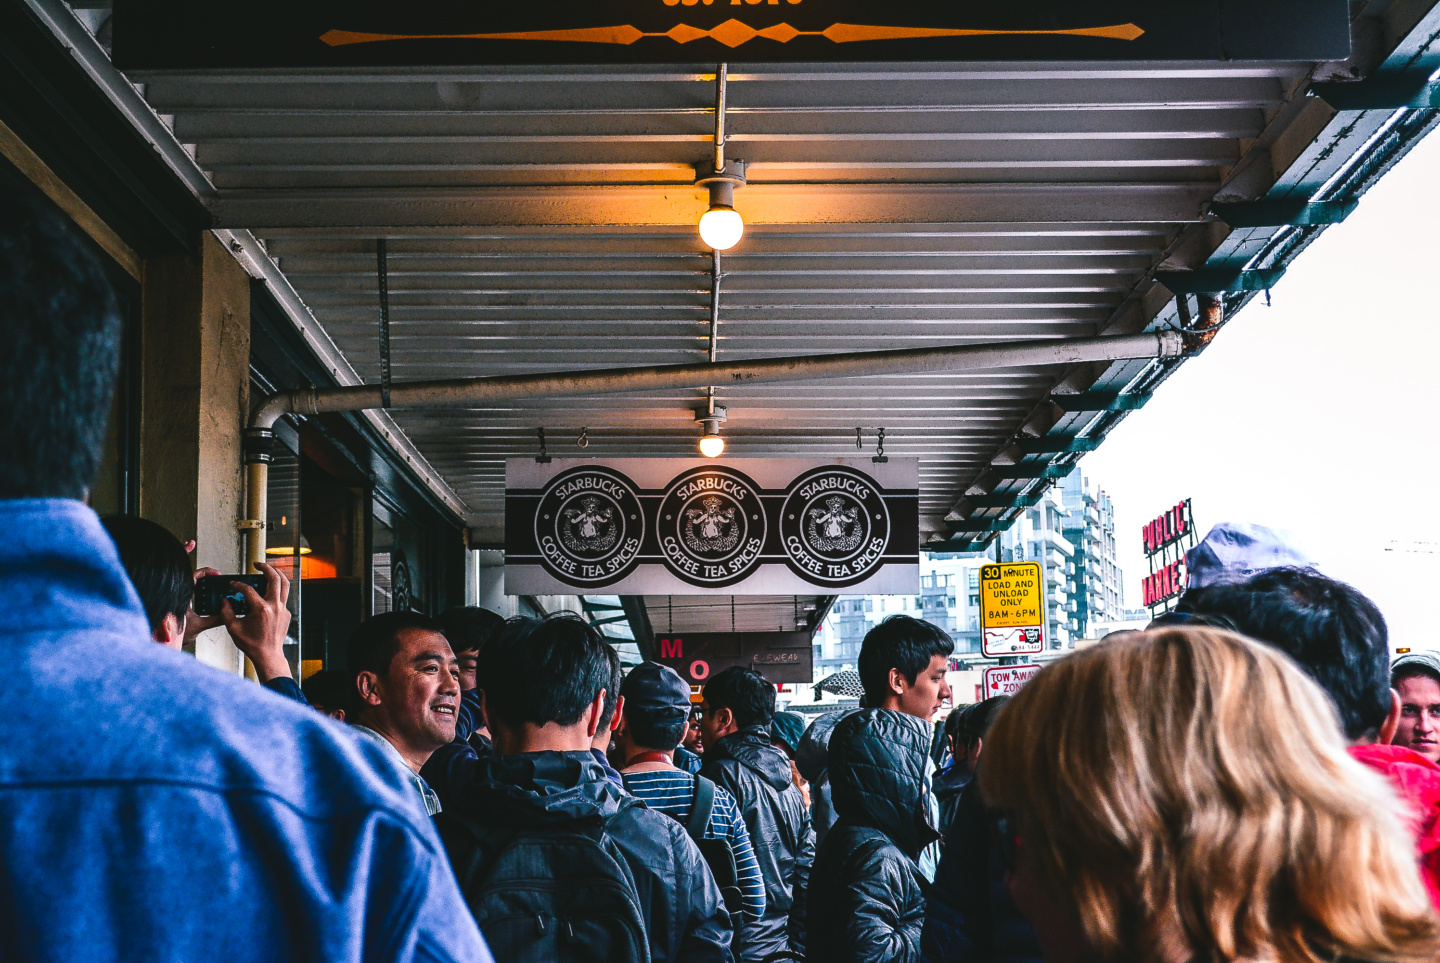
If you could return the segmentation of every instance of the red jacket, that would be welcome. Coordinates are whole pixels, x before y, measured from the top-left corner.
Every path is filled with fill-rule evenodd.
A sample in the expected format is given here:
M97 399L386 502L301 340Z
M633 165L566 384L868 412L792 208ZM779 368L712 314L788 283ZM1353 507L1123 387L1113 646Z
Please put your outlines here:
M1409 749L1391 745L1376 744L1351 747L1350 752L1354 758L1387 777L1398 793L1412 809L1413 827L1422 876L1433 905L1440 910L1440 766Z

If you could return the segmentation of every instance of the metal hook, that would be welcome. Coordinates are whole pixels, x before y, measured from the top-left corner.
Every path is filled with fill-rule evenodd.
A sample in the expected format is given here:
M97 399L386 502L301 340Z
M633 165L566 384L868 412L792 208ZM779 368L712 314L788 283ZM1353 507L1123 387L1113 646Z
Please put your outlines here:
M878 429L877 450L876 455L872 458L872 462L878 464L887 463L888 459L885 454L885 429L883 426Z
M582 427L580 435L577 439L576 442L577 447L583 448L588 448L590 441L588 434L588 427Z
M536 457L535 462L542 464L549 464L552 460L548 454L546 449L545 432L543 426L537 427L538 441L539 439L540 454Z

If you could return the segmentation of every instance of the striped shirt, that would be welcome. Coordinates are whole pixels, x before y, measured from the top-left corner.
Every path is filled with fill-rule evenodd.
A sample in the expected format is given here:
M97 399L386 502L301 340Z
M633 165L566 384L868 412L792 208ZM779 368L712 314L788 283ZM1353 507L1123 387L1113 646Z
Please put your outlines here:
M742 912L746 922L755 922L764 914L766 904L764 885L746 825L733 796L718 785L715 790L713 807L704 837L726 839L736 860L738 885L742 895ZM684 823L689 817L695 789L695 776L683 771L661 770L648 772L622 773L626 789L650 808L666 813Z

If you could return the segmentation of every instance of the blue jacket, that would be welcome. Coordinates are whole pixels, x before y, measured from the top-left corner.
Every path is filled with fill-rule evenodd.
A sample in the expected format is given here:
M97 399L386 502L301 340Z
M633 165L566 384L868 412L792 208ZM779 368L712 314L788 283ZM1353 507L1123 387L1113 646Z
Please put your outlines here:
M143 611L110 541L91 509L70 500L0 500L0 654L7 676L0 688L0 926L7 958L55 961L329 961L492 961L456 887L435 831L393 762L318 713L151 641Z

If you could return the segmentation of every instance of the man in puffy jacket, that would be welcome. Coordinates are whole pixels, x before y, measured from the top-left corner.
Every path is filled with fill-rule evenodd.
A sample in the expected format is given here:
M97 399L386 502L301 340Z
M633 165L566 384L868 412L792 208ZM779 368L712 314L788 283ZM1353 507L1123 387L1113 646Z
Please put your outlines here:
M490 836L603 831L606 846L613 845L627 868L647 936L651 963L729 963L731 927L717 886L701 854L680 823L626 795L606 774L589 749L602 720L607 692L619 690L619 659L597 629L575 616L559 615L544 619L516 618L480 651L479 673L484 714L490 726L495 752L480 758L462 732L432 755L421 772L445 803L440 828L473 910L490 858L483 845L478 863L459 817ZM554 925L538 918L534 927L508 927L503 916L489 926L493 949L499 960L532 959L557 930L573 932L569 919ZM533 880L566 878L565 850L557 846L531 867ZM548 959L594 959L604 950L567 943L576 955Z
M846 717L835 727L829 745L832 798L839 817L817 854L812 874L808 959L817 963L919 963L925 882L916 861L922 849L936 838L925 804L925 779L929 764L929 726L909 714L883 709L866 709Z
M756 963L782 951L803 954L806 936L806 891L814 850L814 834L801 793L794 784L789 759L772 745L769 729L775 710L775 687L755 671L734 666L715 675L703 690L701 725L705 759L701 773L729 792L738 801L766 886L766 909L759 921L746 924L741 931L739 959L745 963Z

